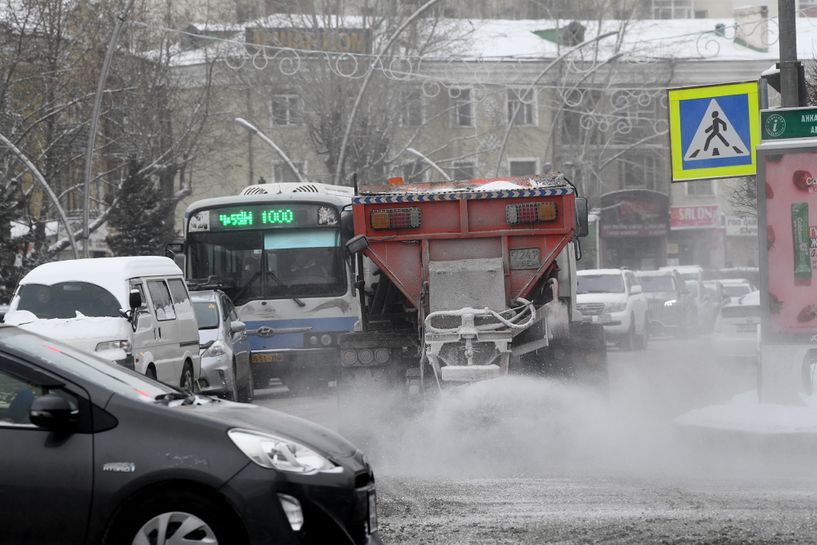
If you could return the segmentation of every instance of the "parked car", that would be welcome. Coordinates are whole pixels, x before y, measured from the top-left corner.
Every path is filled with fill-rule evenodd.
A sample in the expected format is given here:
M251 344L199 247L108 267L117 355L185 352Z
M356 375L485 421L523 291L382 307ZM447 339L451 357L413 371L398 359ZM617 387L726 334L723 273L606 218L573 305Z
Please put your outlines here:
M8 312L9 308L9 304L5 302L0 302L0 322L1 324L4 320L5 314Z
M754 288L750 281L746 279L722 279L718 281L721 286L724 296L729 300L726 302L736 303L742 297L754 291Z
M200 388L202 393L224 396L236 401L247 402L251 401L253 394L253 384L250 366L250 344L247 337L245 324L238 319L233 303L226 294L219 290L191 291L191 299L199 329L201 368Z
M603 324L606 338L616 341L624 349L645 348L647 341L647 302L637 278L632 271L620 269L595 269L578 271L577 276L577 308L582 314L585 321Z
M198 326L181 269L167 257L141 256L70 260L48 263L38 266L23 277L13 297L5 322L58 339L80 349L96 352L111 360L168 384L177 384L187 390L192 390L200 375Z
M759 291L754 291L739 298L737 302L724 304L719 310L712 337L712 344L715 354L721 358L746 359L754 360L757 356L758 346L758 329L760 321L760 304Z
M652 271L639 271L635 273L642 287L648 303L648 318L650 326L650 334L658 335L667 334L684 335L694 330L697 310L694 302L685 288L684 283L679 273L672 269Z
M340 436L313 423L262 407L198 396L158 382L88 353L17 327L0 325L0 432L3 493L0 497L0 543L65 545L90 544L110 545L164 543L347 545L378 545L375 480L363 453Z

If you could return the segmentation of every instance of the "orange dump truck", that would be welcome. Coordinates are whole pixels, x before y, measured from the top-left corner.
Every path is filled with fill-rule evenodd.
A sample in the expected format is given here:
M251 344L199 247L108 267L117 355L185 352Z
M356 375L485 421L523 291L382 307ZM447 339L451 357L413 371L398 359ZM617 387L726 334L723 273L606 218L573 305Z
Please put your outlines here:
M354 258L362 318L358 330L345 336L341 342L341 381L372 377L413 386L482 380L513 372L575 374L606 378L606 352L602 326L582 323L575 306L575 261L580 252L577 238L587 233L587 200L578 198L574 187L559 174L537 176L361 187L353 200L354 236L347 245Z

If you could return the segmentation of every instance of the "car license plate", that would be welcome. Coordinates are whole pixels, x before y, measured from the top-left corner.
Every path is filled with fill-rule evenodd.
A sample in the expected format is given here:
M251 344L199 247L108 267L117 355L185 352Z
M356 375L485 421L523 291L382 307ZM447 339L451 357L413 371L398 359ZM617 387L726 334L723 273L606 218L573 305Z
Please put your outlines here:
M371 534L375 533L378 529L377 511L376 500L376 493L374 489L368 492L368 519L369 533Z
M274 353L271 354L267 353L261 353L259 354L252 354L251 359L252 363L278 363L284 361L284 354Z

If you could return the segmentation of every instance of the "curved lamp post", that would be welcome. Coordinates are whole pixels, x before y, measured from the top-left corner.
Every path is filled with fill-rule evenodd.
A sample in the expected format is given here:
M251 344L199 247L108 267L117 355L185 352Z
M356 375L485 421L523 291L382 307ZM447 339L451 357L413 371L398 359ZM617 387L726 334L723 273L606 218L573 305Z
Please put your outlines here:
M436 170L444 177L446 181L451 181L450 176L436 163L429 158L425 155L413 148L410 147L405 150L415 155L427 163Z
M0 133L0 141L8 147L26 166L32 173L35 179L43 188L56 209L60 219L66 230L75 260L79 255L73 232L69 224L64 210L59 203L58 197L53 191L41 173L29 159L10 141ZM85 243L87 251L87 239Z
M348 141L356 115L365 92L373 75L375 66L379 61L381 56L391 47L403 30L425 11L440 0L428 0L406 19L388 40L376 55L370 66L368 71L365 76L352 108L344 133L340 149L333 181L334 185L340 185L341 178Z
M273 141L262 132L254 125L245 119L240 117L235 117L234 122L248 130L251 134L259 136L262 140L275 150L284 161L290 169L294 172L300 183L308 183L301 173L296 167L287 154Z

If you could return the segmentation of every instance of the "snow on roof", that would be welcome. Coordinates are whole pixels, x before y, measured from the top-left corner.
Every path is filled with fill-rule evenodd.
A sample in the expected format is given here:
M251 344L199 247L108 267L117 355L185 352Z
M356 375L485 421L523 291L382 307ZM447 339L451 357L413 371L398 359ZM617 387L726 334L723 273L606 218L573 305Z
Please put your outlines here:
M557 173L543 175L521 176L511 177L430 182L389 185L382 184L361 186L358 191L359 195L423 194L465 192L480 192L521 190L547 188L567 188L569 184L565 181L564 177Z
M776 61L778 56L778 28L776 18L769 18L767 34L768 51L761 51L735 41L735 20L731 18L686 19L582 21L586 40L604 33L624 29L620 47L617 51L617 35L600 40L598 49L589 46L575 56L599 54L601 61L621 51L631 58L652 59L761 60ZM453 57L462 59L503 60L535 60L553 58L570 48L535 34L557 31L555 20L444 19L439 24L449 25L453 34L465 36ZM191 25L204 34L208 32L235 32L232 38L235 42L214 42L210 47L181 53L173 61L180 65L204 62L205 52L209 55L235 53L242 47L236 42L243 42L245 28L274 28L291 27L298 23L298 19L288 15L274 15L240 25L205 24ZM817 48L817 19L802 17L797 19L798 55L802 58L811 58ZM329 26L353 29L363 25L359 17L351 16L339 21L330 21ZM425 60L452 60L452 55L449 50L424 55ZM304 22L304 28L314 28L314 23L310 20ZM327 24L320 20L319 25Z
M182 275L182 271L170 258L158 256L131 256L127 257L96 258L56 261L37 266L20 281L21 285L34 283L38 284L51 285L62 282L86 282L98 285L106 289L118 299L125 309L127 305L129 288L127 280L135 277Z

